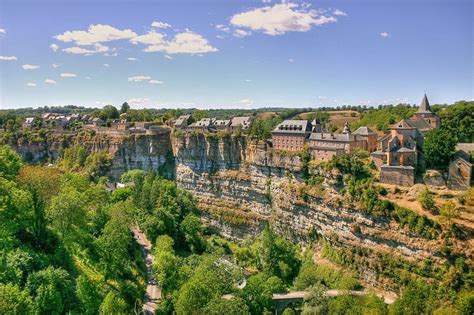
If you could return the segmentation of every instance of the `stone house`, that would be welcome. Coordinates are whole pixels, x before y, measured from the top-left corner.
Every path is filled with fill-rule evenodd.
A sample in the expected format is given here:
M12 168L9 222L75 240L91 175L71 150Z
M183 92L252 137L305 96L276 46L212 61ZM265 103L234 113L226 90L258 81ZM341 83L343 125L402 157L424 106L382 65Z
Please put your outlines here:
M213 124L214 129L219 131L226 131L230 130L230 128L231 120L215 120Z
M188 125L191 118L191 115L181 115L174 121L173 126L175 128L181 129L185 129Z
M37 121L38 121L36 117L27 117L22 124L22 128L32 128Z
M474 170L472 158L471 158L474 151L474 143L459 143L456 147L456 153L454 157L454 160L450 163L448 171L448 187L455 190L466 190L474 185Z
M96 127L101 127L104 123L104 121L102 119L98 118L93 118L92 121L93 126Z
M272 138L273 148L276 150L283 150L293 152L302 151L307 139L311 133L312 127L308 120L286 120L276 126L276 127L272 132Z
M188 129L191 131L208 131L213 128L212 127L215 120L214 118L202 118L202 119L189 125L187 129Z
M365 141L364 150L365 150L369 152L369 153L374 152L377 150L377 134L370 129L370 128L366 126L361 126L363 127L360 127L355 131L352 133L355 135L361 140Z
M230 127L229 125L229 130L233 132L240 130L244 130L248 129L251 123L251 117L245 116L241 117L233 117L231 120Z

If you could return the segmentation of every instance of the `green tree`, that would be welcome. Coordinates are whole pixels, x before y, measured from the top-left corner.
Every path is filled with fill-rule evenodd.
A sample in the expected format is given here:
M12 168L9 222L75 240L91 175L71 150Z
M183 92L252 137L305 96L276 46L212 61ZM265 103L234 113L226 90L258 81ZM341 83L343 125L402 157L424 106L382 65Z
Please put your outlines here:
M125 102L121 105L120 114L127 113L130 108L129 104L126 102Z
M31 298L28 293L20 288L18 285L8 284L0 284L0 314L10 315L23 314L28 314L32 313L32 307L33 303Z
M326 289L322 284L317 284L307 289L307 293L304 298L304 305L302 314L309 315L326 314L328 310L328 298L326 294Z
M85 166L89 174L93 177L98 177L106 175L110 168L112 164L111 159L106 151L99 151L95 152L88 156L85 162Z
M99 294L98 289L94 283L84 275L80 275L76 281L76 294L82 305L82 309L85 314L97 314L99 308L102 300Z
M427 163L429 167L441 169L445 169L453 157L455 152L455 147L457 143L456 135L447 130L439 129L431 129L426 135L423 146L424 155Z
M274 276L269 278L263 273L259 273L248 278L246 287L240 292L241 296L245 301L248 306L251 313L254 314L262 314L266 310L271 310L272 306L272 295L275 293L280 293L285 292L285 287L282 281L278 277Z
M110 291L106 296L100 306L99 310L99 314L104 315L114 314L121 315L125 315L130 313L127 306L126 302L120 297Z
M12 180L17 176L22 166L22 162L20 156L7 145L2 145L4 146L0 146L0 176L1 176L7 179Z
M429 189L425 187L421 192L418 198L418 200L422 206L424 208L430 210L435 210L436 208L435 202L432 193L428 190Z
M202 224L199 217L191 214L186 216L180 224L180 229L189 245L192 252L199 252L203 250L204 244L201 234L202 232Z
M117 109L117 108L112 105L106 105L100 110L99 114L99 118L100 118L105 121L108 119L115 119L119 118L119 113Z
M456 208L456 206L452 200L448 200L440 209L440 215L448 222L452 222L453 219L457 219L460 215L460 210Z
M202 314L217 315L225 314L228 315L245 315L250 314L248 307L243 299L239 298L240 297L235 297L229 300L221 297L217 296L210 301L204 309Z

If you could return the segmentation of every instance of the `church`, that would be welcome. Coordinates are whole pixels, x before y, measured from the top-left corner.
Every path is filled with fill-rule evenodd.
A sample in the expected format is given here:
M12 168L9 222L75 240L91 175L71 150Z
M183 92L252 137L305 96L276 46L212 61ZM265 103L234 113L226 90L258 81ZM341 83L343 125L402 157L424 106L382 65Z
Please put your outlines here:
M407 186L412 186L415 182L415 175L417 168L419 168L423 162L423 142L424 136L429 130L440 127L440 119L431 109L426 93L422 100L418 110L411 118L402 120L390 127L390 132L379 139L377 151L371 153L372 160L380 171L380 182L385 183Z

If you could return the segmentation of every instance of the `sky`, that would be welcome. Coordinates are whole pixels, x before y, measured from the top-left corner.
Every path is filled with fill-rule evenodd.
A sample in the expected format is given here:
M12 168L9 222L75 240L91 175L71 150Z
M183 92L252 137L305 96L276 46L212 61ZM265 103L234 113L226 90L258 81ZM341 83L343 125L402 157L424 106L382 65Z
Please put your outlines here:
M425 91L432 103L451 103L457 100L473 100L473 0L360 0L250 1L216 0L209 1L153 0L81 0L0 0L0 109L11 108L66 105L70 104L89 107L101 107L109 103L119 107L125 100L134 108L232 108L337 106L346 104L376 106L380 104L419 103Z

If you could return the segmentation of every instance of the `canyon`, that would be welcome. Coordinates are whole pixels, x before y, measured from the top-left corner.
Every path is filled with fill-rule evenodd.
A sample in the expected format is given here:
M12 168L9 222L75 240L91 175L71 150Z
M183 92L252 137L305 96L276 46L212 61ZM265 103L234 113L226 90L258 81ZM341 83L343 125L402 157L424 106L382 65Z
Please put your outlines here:
M268 222L282 235L305 246L316 240L323 241L344 253L363 258L366 263L351 267L367 285L391 289L395 284L380 272L387 257L415 266L428 262L434 266L442 266L447 258L444 252L446 244L442 237L431 239L421 237L400 226L397 222L388 217L376 217L366 214L346 203L336 189L337 172L323 167L314 167L311 171L322 179L320 184L312 186L305 184L303 178L303 163L300 156L274 151L268 143L255 141L240 135L224 135L196 133L174 134L170 129L163 128L158 132L148 135L95 134L84 132L65 135L55 135L42 142L17 142L9 144L23 157L33 163L57 159L62 148L75 144L82 144L91 152L105 149L113 160L109 176L111 181L119 181L121 174L131 169L156 170L168 177L173 177L179 186L193 193L198 201L203 220L207 225L225 237L237 241L254 238ZM451 250L468 257L468 262L472 264L472 249L466 248L461 241L452 241Z

